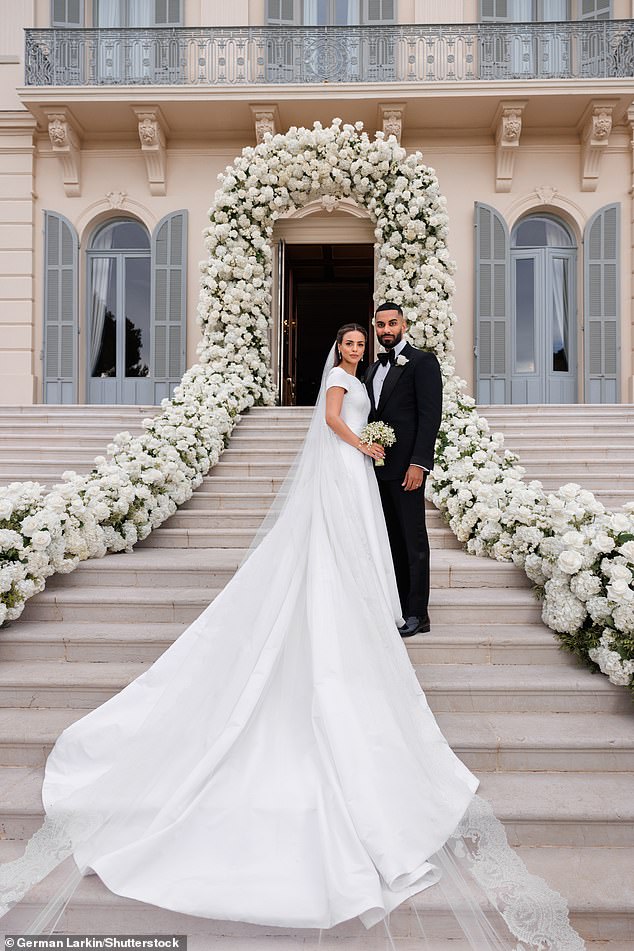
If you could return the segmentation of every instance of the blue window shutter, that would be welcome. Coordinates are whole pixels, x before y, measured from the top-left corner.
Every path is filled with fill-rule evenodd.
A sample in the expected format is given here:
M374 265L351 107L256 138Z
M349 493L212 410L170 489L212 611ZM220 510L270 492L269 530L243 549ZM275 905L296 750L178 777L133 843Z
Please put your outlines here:
M174 386L180 381L185 369L186 323L187 235L188 216L186 209L166 215L157 225L152 236L152 286L151 313L153 317L153 348L152 373L156 383L156 401L170 394Z
M508 228L502 216L493 207L477 202L475 208L475 340L477 388L476 397L478 403L508 403L510 388L509 356L510 340L510 246Z
M45 250L44 315L44 386L43 403L76 403L78 306L78 240L76 231L67 219L56 213L45 211Z
M603 207L594 214L586 226L584 238L584 285L585 289L584 314L585 358L585 401L591 403L619 403L619 318L620 204L614 203Z
M51 7L51 25L55 28L76 28L83 26L83 12L84 0L52 0Z

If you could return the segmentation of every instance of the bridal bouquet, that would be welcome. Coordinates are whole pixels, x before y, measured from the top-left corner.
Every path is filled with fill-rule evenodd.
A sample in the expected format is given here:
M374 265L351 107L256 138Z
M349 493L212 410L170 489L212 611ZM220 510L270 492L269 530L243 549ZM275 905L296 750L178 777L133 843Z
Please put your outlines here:
M381 421L375 421L366 425L362 431L359 437L362 443L369 445L375 443L385 448L393 445L396 441L396 436L392 427ZM375 466L384 466L384 459L375 459Z

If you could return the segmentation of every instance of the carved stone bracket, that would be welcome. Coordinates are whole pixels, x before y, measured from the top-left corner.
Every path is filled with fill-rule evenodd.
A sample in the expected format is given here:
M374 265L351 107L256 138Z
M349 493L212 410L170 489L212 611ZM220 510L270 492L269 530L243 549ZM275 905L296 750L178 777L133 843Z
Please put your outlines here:
M165 121L158 107L152 106L140 108L132 107L138 121L138 131L142 153L145 160L149 187L151 195L166 195L166 177L167 155L166 151L167 129Z
M496 174L495 187L497 192L510 192L512 188L515 160L519 149L522 126L522 116L527 100L520 101L502 101L498 107L494 121L494 130L496 146Z
M607 148L612 127L612 114L617 101L611 100L591 103L583 116L579 126L581 149L581 191L595 191L598 184L602 157Z
M48 132L53 151L61 161L64 186L67 197L78 197L81 193L81 145L79 132L67 109L59 108L46 114L48 122Z
M277 104L261 104L250 106L255 128L256 141L258 145L264 142L266 134L276 135L280 128L279 112Z
M389 138L390 135L394 135L400 145L404 126L405 103L380 103L378 108L379 114L379 119L378 126L383 131L385 138Z

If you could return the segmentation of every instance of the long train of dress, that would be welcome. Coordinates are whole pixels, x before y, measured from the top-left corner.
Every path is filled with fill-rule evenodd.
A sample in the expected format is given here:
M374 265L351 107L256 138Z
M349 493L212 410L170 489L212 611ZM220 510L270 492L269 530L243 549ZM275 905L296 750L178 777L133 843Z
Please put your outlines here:
M23 859L0 867L0 897L9 908L58 860L71 853L80 872L94 871L114 893L188 914L287 927L326 928L357 916L369 928L410 896L437 882L441 871L434 858L456 835L468 843L481 883L516 935L528 942L545 905L561 950L584 947L568 924L565 903L544 886L533 891L537 908L531 925L513 904L530 879L519 861L509 882L509 846L497 840L495 861L478 856L483 827L497 822L474 795L478 781L453 753L435 722L396 628L400 607L372 462L333 434L324 423L323 404L327 383L347 388L342 416L357 433L367 420L368 397L360 381L335 367L326 378L304 449L273 524L220 595L151 667L117 695L64 730L47 760L42 796L47 817Z

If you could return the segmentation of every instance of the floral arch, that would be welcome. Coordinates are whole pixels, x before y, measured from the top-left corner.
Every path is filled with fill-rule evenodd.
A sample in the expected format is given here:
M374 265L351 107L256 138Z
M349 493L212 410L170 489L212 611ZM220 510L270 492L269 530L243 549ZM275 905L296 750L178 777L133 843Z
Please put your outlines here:
M401 305L410 323L410 335L416 346L435 350L446 372L451 372L453 267L446 248L448 217L434 172L423 164L420 152L408 156L392 136L387 141L381 132L372 141L359 123L355 127L336 120L326 129L317 122L312 130L292 128L285 134L267 135L264 142L254 148L247 148L221 176L221 186L215 196L204 241L210 259L203 268L198 318L203 330L199 353L201 363L220 372L241 372L257 402L270 402L275 394L270 374L269 332L272 274L271 238L275 221L305 208L319 199L325 202L350 199L367 211L374 223L377 253L376 300L392 300Z
M516 456L504 449L502 435L492 434L454 371L452 328L453 265L446 250L447 214L434 172L423 164L420 152L408 156L393 137L370 139L358 122L354 127L335 120L330 127L293 128L243 152L220 178L204 240L210 258L202 266L198 320L202 329L198 363L186 371L171 400L164 400L160 415L146 421L143 436L120 433L87 477L65 472L62 483L47 492L32 483L14 484L0 494L0 624L19 616L27 599L44 587L47 575L73 570L81 560L132 547L174 512L189 497L221 455L239 415L253 405L273 403L269 342L272 270L271 238L275 221L322 197L355 200L374 220L378 263L375 298L400 303L409 321L409 335L415 345L437 353L444 376L444 413L428 495L470 552L522 565L543 601L543 618L567 648L608 675L613 682L631 686L634 675L634 502L618 513L609 513L593 495L573 483L547 495L539 482L525 482Z

